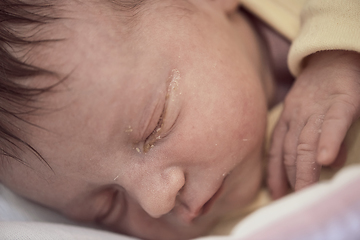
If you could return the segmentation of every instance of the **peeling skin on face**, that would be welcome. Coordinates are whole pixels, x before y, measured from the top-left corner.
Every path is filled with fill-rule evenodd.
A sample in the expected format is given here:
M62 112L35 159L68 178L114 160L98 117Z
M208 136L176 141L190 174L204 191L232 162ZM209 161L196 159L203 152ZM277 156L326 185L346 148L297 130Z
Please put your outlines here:
M126 133L130 133L134 131L133 130L131 126L129 125L127 129L125 131Z
M170 97L172 102L174 102L176 98L170 96L176 96L176 91L178 90L179 86L179 82L181 79L180 71L176 69L173 69L169 78L169 82L167 91L165 99L165 104L164 108L157 125L153 132L150 135L146 140L144 145L143 152L146 153L152 148L155 146L156 141L162 139L161 135L163 131L163 127L165 123L166 114L168 109L169 101ZM182 92L178 93L180 95L181 93Z
M173 69L171 75L172 77L169 78L173 80L171 80L169 85L167 97L168 97L171 92L176 90L179 84L178 82L181 78L181 76L179 70L175 69Z

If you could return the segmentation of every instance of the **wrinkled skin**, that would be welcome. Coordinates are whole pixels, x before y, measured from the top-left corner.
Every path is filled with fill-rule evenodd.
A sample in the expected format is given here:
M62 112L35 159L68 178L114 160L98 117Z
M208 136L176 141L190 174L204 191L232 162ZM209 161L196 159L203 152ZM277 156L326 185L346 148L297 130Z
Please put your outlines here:
M352 123L360 117L360 54L348 51L325 51L311 55L307 60L305 68L296 80L285 100L282 114L273 134L269 160L268 179L268 184L274 198L276 199L286 194L288 190L288 181L293 189L299 190L319 180L321 165L341 167L346 159L346 147L342 144L346 134Z
M124 27L124 14L102 3L62 1L63 18L44 31L45 37L66 40L47 44L33 50L29 57L38 66L57 72L68 77L50 92L43 95L37 103L44 109L40 113L29 116L27 120L41 128L34 127L23 123L22 137L41 153L51 167L52 171L28 151L18 153L31 167L21 164L11 159L1 167L1 181L12 190L28 198L52 208L72 218L82 221L95 223L112 230L137 237L151 239L186 239L206 233L226 213L243 207L252 200L259 188L262 178L261 163L266 120L267 104L271 87L271 76L265 53L256 33L246 17L235 9L237 1L178 0L172 1L148 1L140 9L131 27ZM40 78L29 81L30 85L42 86L51 83L51 79Z

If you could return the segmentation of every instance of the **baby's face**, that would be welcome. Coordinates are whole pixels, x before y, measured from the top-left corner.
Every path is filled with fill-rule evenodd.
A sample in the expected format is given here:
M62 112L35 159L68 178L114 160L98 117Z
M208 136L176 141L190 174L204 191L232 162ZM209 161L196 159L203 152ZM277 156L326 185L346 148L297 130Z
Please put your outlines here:
M259 187L261 179L261 160L266 118L266 103L262 76L267 72L261 57L256 36L246 19L238 12L227 13L212 1L190 0L186 1L150 1L143 6L129 29L123 27L124 15L101 4L96 6L86 2L79 5L72 3L64 13L69 15L47 33L56 38L66 38L66 40L41 47L43 51L37 64L48 69L69 75L67 79L50 93L44 95L40 102L45 110L40 114L30 116L29 120L43 129L27 126L25 140L38 150L52 168L53 172L31 154L25 152L22 157L30 164L30 169L12 159L10 165L5 165L1 180L12 189L33 200L55 209L75 219L94 222L112 230L143 238L158 239L189 238L206 232L225 213L242 207L251 201ZM45 84L43 79L36 84Z

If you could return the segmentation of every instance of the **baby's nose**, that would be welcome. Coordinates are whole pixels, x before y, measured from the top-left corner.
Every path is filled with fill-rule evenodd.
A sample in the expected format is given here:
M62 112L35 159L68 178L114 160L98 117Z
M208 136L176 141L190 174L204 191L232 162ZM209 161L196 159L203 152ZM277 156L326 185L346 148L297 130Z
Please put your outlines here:
M185 178L184 173L182 169L177 167L172 167L159 174L158 176L153 176L148 180L144 180L139 187L139 193L135 195L137 195L138 201L141 206L151 217L158 218L167 213L171 211L174 207L176 202L176 198L178 193L185 184Z

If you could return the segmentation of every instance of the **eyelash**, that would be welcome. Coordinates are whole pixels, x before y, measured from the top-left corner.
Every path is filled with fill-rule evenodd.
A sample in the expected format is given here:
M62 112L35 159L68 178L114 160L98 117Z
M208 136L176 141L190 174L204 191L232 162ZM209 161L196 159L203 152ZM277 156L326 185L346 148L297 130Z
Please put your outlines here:
M165 111L164 109L158 121L157 125L150 135L149 136L149 137L154 134L158 133L160 131L164 124L164 120L163 122L164 119Z
M175 125L177 119L179 115L176 118L174 122L171 127L167 130L165 134L158 134L159 132L161 133L161 131L164 125L164 120L166 113L167 109L168 99L170 95L171 92L175 90L178 85L177 79L178 80L180 76L176 76L179 75L179 74L178 70L174 71L173 69L172 74L177 74L177 75L173 75L170 82L168 87L168 91L166 95L164 107L157 124L155 128L151 133L145 140L143 149L144 153L148 152L154 145L156 141L166 137L172 130Z
M158 134L161 130L164 124L165 106L161 114L157 124L153 131L151 132L149 136L145 139L144 150L145 153L149 151L154 145L155 142L160 139L160 135L157 136L157 132Z

